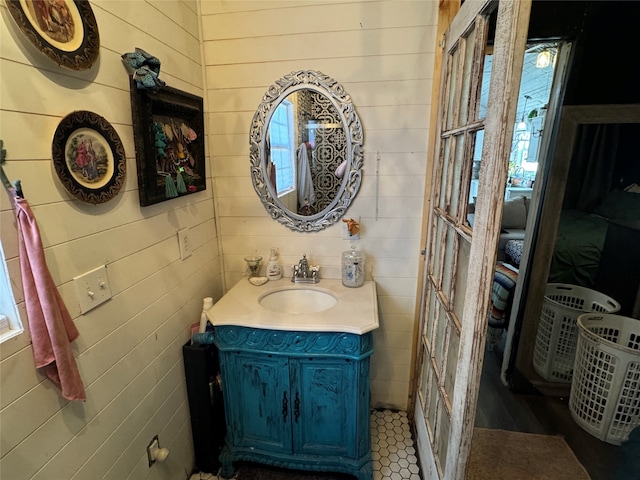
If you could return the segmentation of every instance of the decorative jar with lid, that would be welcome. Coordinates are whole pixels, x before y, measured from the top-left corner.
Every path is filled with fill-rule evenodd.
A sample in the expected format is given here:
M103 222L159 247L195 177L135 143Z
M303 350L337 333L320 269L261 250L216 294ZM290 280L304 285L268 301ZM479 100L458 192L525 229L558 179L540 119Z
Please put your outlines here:
M342 284L347 287L361 287L364 282L365 257L363 253L357 251L353 245L351 249L342 253Z

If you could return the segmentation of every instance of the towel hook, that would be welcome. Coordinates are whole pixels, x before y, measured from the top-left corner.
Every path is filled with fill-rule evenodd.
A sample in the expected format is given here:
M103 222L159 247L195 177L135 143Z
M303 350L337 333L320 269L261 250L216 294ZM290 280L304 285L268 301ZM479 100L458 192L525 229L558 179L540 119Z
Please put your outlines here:
M15 180L13 186L8 179L4 171L3 167L5 163L6 155L6 150L4 149L3 140L0 139L0 176L1 180L5 187L9 190L14 189L18 197L24 198L20 180Z

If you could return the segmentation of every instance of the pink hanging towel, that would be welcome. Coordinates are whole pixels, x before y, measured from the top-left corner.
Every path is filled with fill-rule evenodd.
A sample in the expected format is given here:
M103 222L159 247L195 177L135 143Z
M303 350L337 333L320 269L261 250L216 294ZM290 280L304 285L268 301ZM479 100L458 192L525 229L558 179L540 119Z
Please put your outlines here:
M25 199L15 196L16 213L19 235L20 259L23 287L36 367L42 369L49 379L61 388L63 397L69 400L86 400L85 391L70 344L79 334L53 280L46 263L38 226L28 203Z

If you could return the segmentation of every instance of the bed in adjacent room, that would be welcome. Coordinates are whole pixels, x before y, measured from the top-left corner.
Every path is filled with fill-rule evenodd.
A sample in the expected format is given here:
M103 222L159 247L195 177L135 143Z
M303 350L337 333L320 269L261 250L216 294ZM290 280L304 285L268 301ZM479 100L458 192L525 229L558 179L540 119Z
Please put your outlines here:
M640 222L640 187L636 184L632 184L624 190L613 190L605 198L601 205L597 207L593 213L582 212L577 210L562 210L548 279L548 283L563 283L593 288L594 286L608 227L610 221ZM624 251L619 253L624 256Z

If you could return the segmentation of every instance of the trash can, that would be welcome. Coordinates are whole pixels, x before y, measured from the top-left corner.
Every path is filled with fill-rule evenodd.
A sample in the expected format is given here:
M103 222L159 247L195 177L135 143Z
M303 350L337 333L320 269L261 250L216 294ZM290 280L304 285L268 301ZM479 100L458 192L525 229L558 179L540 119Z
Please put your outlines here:
M219 454L224 444L226 428L222 392L219 380L219 366L218 351L214 344L192 345L190 340L183 347L183 354L186 384L188 397L195 457L195 465L201 472L216 473L220 467Z

